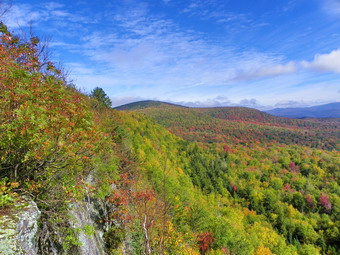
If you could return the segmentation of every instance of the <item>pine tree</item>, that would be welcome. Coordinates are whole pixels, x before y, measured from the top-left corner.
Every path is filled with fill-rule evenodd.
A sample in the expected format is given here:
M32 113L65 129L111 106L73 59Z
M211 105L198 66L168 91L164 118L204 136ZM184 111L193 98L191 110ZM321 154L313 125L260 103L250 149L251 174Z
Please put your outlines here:
M100 103L108 108L112 106L112 102L108 96L107 95L102 88L97 87L91 91L90 97L94 98Z

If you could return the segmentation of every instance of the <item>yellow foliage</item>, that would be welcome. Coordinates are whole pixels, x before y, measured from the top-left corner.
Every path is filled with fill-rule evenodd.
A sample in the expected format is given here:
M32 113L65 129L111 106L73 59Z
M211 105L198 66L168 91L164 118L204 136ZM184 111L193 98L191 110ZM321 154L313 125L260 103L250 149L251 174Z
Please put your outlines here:
M263 246L259 246L255 252L254 251L253 255L273 255L273 254L269 248Z
M145 152L143 150L139 150L137 151L138 157L140 160L145 160L146 156Z
M243 212L245 216L251 215L254 216L256 215L256 211L250 210L247 208L243 208Z
M210 255L222 255L229 254L221 250L211 250L209 251L205 254Z
M199 251L191 247L185 247L180 251L181 252L177 254L181 255L200 255Z
M298 211L291 205L289 205L287 211L287 213L288 217L293 218L294 218L297 213L298 215Z
M256 244L260 245L261 244L273 248L271 247L275 247L279 242L279 237L277 233L275 231L268 227L262 225L261 223L257 222L256 222L249 231L249 232L252 235L257 237L258 243Z
M18 188L19 187L19 183L17 182L11 182L10 185L11 188Z

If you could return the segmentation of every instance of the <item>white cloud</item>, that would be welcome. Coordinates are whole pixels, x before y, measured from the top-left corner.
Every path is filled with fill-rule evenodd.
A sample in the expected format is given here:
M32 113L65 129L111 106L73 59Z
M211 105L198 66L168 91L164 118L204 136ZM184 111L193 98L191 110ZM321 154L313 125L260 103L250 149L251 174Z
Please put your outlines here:
M86 67L79 63L68 63L67 65L72 71L72 73L74 73L80 76L85 75L95 75L95 73L93 69L88 67Z
M190 16L194 16L202 20L208 20L217 23L233 23L234 26L241 26L244 24L251 25L252 21L249 14L231 12L226 10L225 3L220 1L212 0L195 0L188 3L188 5L180 12Z
M263 108L265 107L261 105L256 99L252 98L253 99L244 99L240 101L238 105L241 106L243 106L253 108L260 109L258 108Z
M33 24L49 21L58 21L59 25L63 24L66 26L70 27L73 25L69 22L80 23L95 23L97 20L80 15L75 14L67 11L65 6L59 3L55 2L48 2L39 6L35 6L28 4L15 4L9 7L7 12L4 15L3 19L6 25L12 29L21 28L25 28Z
M226 85L237 80L253 80L296 72L296 66L292 63L285 64L282 56L270 55L254 51L245 51L241 54L229 46L213 43L194 31L182 30L172 20L168 20L150 13L148 5L144 3L140 3L131 8L123 8L112 12L107 21L107 29L89 33L81 38L82 44L71 44L58 41L51 44L55 49L62 48L74 53L85 55L95 64L107 72L101 71L99 77L107 83L111 78L118 83L129 86L141 84L161 87L166 95L177 88L183 89L193 87L206 87L218 85ZM11 16L12 21L23 19L22 24L26 23L33 18L38 21L52 19L65 22L64 27L68 26L64 33L82 17L67 12L64 6L55 2L50 2L38 8L34 8L28 5L15 7ZM80 67L72 65L75 80L84 82L95 79L89 78L90 74L82 72ZM205 5L205 1L191 2L190 8L200 8ZM217 12L209 12L209 17L222 18ZM239 19L229 15L228 19ZM93 72L93 77L99 74ZM37 13L32 12L37 9ZM27 13L31 13L31 18Z
M32 10L32 6L30 5L24 4L20 4L18 5L14 5L9 8L9 10L5 13L4 18L3 18L7 26L11 28L16 27L26 27L30 25L33 22L46 18L46 13L39 10Z
M245 72L241 72L236 75L235 80L252 80L260 78L264 78L282 75L295 73L298 70L297 65L295 62L290 62L286 64L271 65L267 66L261 66L255 69L254 71L248 70Z
M218 97L211 98L205 99L207 100L203 100L189 101L191 100L185 101L172 101L168 100L168 102L180 105L191 107L217 107L228 106L232 104L232 103L227 97L223 96L216 96Z
M257 100L253 98L249 99L243 99L238 102L236 101L231 100L227 97L223 96L218 96L213 98L209 98L205 100L189 101L168 101L168 102L185 106L192 107L223 107L230 106L228 107L234 106L238 106L247 107L264 110L267 109L272 108L270 107L261 105Z
M48 2L42 5L48 10L52 10L50 11L54 10L59 9L64 7L64 5L56 2Z
M62 10L54 10L50 12L52 13L51 14L54 16L64 18L71 16L70 13L67 12Z
M296 101L298 100L281 100L275 104L274 107L275 108L293 108L304 107L308 107L314 105L322 104L325 102L320 103L320 101L317 101L307 102L304 100Z
M132 96L128 97L111 97L112 102L112 106L115 107L123 105L130 103L135 102L146 100L151 100L142 97L136 96Z
M307 61L302 62L302 65L306 68L307 68L320 72L329 72L340 73L340 49L338 49L326 54L319 54L315 55L314 60L311 62L305 62Z
M49 43L49 46L52 47L60 48L68 50L75 50L79 48L79 45L75 44L72 44L59 41L60 42L54 41L53 41Z
M92 60L104 66L109 71L111 76L115 76L122 80L122 84L132 83L139 84L148 84L154 86L163 87L164 93L168 93L172 90L196 87L205 87L219 85L226 85L237 80L252 80L267 77L271 77L296 72L295 63L284 63L284 57L271 55L253 51L245 51L241 53L226 45L212 43L196 32L181 30L173 21L155 16L148 12L148 7L144 4L140 4L131 9L125 10L118 15L113 15L115 27L110 33L101 31L94 32L83 38L84 43L82 47L84 53ZM124 33L119 33L122 28Z
M257 77L267 77L280 75L285 74L293 73L297 71L296 63L292 62L287 63L289 64L271 66L267 68L263 68L259 69L257 73Z

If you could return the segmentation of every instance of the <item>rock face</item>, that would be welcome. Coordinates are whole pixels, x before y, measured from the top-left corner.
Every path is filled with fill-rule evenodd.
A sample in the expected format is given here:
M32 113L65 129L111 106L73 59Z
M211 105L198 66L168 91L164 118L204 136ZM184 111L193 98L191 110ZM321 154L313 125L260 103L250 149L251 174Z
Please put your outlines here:
M106 255L105 248L104 233L109 227L111 225L104 220L108 215L107 206L103 200L88 197L82 201L72 202L69 206L68 213L68 223L69 227L75 230L77 242L79 246L72 247L72 251L66 251L63 249L62 240L55 237L59 236L56 229L52 229L45 224L44 217L42 217L41 224L41 228L39 234L39 254L54 255L65 255L69 254L76 255Z
M112 206L109 206L104 200L97 198L93 198L89 195L85 197L84 201L80 201L72 203L70 207L69 213L70 217L70 225L75 228L79 230L77 236L78 240L80 244L79 251L79 255L106 255L105 248L104 233L110 228L112 223L107 220L109 216L109 212L113 210ZM92 175L89 175L87 179L88 183L94 184ZM116 187L112 187L113 190Z
M80 255L105 255L105 247L103 237L105 229L105 226L100 224L100 221L106 213L106 206L100 201L88 198L88 201L73 203L70 211L71 225L75 228L79 229L78 236L78 240L80 244Z
M31 199L23 198L10 209L0 210L0 255L35 255L39 254L58 255L71 254L63 250L62 240L57 236L60 236L57 230L46 224L46 218L42 215L37 206ZM104 200L95 198L88 196L82 201L74 202L70 204L68 212L68 220L67 224L72 228L76 230L76 237L79 245L73 248L71 255L106 255L105 248L104 234L110 227L112 223L107 220L112 209ZM40 222L38 230L38 219Z
M110 229L112 222L108 220L111 213L115 208L103 199L93 197L89 194L81 201L75 201L69 204L67 212L67 225L74 230L75 230L76 238L78 245L73 247L72 246L72 251L65 251L63 247L62 240L63 239L57 238L61 236L56 229L54 229L47 224L44 215L41 217L39 235L39 254L54 255L64 255L68 254L77 255L105 255L106 251L104 233ZM89 175L87 182L93 183L92 177ZM112 186L113 190L116 187Z
M11 254L22 255L33 255L37 254L36 243L36 236L38 229L38 221L41 213L34 202L26 198L16 203L14 207L0 211L0 254L13 255Z

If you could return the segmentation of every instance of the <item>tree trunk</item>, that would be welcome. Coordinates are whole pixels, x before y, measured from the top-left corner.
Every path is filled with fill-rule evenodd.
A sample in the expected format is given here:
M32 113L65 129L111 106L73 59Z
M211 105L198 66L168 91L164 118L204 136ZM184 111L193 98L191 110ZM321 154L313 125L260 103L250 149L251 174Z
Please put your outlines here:
M144 215L144 220L143 227L145 239L145 246L146 254L151 254L151 250L149 242L148 232L147 227L147 217L148 216Z

